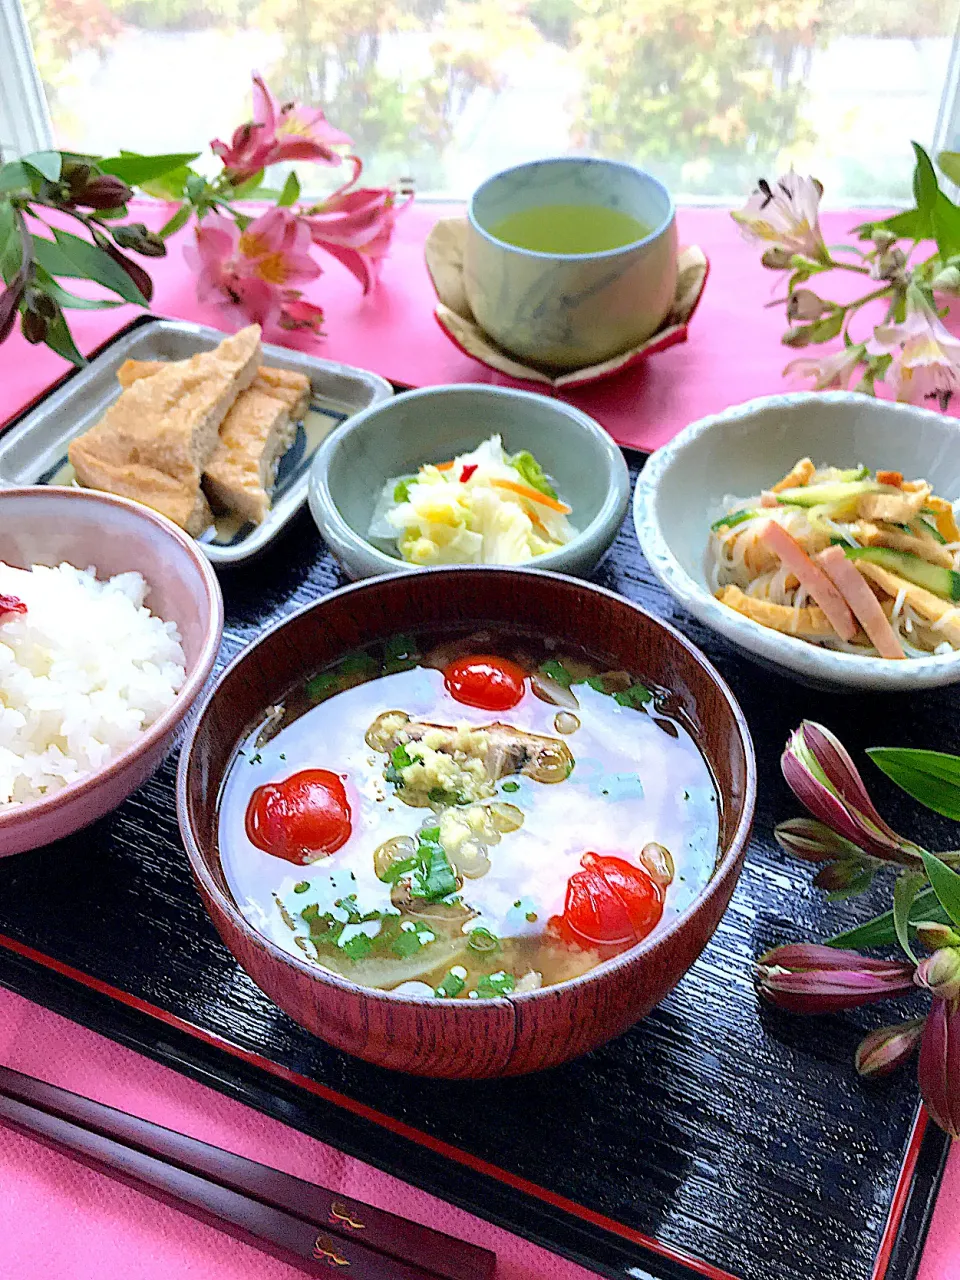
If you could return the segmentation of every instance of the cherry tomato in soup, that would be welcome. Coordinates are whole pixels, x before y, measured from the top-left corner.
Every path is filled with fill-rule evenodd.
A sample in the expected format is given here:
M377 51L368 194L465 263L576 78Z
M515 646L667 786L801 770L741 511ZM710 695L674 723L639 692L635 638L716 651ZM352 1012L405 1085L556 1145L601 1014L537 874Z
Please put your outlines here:
M568 882L561 932L569 938L590 945L619 946L632 945L647 936L661 917L663 908L662 891L645 870L615 856L586 853L581 860L582 870L573 874Z
M444 669L445 684L452 697L463 704L491 711L501 711L511 709L521 701L525 690L525 674L522 668L514 662L490 655L472 655L453 662Z
M267 784L256 789L250 799L246 814L246 832L252 843L265 852L298 864L308 864L334 852L346 842L351 833L351 812L341 777L332 772L320 769L310 769L296 773L282 782Z

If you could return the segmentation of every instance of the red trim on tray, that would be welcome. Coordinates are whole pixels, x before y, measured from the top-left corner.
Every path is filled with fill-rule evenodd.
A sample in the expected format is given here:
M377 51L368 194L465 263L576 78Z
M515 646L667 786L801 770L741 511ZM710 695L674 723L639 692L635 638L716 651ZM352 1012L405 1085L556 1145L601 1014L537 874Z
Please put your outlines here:
M254 1051L245 1049L226 1038L198 1027L192 1023L6 935L0 934L0 946L171 1027L320 1097L392 1132L539 1200L700 1274L708 1280L740 1280L742 1279L686 1252L657 1240L460 1149L276 1063ZM907 1190L899 1199L900 1183L891 1212L901 1213ZM881 1280L876 1272L872 1280Z
M883 1280L888 1269L901 1219L907 1200L923 1140L929 1123L929 1115L922 1105L918 1110L903 1160L872 1273L871 1280Z

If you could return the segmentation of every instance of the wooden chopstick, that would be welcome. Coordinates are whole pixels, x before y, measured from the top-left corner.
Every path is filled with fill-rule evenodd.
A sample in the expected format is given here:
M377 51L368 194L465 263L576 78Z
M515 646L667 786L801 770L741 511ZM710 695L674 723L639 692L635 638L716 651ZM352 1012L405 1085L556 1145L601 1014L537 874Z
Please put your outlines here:
M332 1270L376 1280L488 1280L495 1274L495 1254L321 1187L6 1068L0 1066L0 1120L135 1186L279 1257L322 1275Z

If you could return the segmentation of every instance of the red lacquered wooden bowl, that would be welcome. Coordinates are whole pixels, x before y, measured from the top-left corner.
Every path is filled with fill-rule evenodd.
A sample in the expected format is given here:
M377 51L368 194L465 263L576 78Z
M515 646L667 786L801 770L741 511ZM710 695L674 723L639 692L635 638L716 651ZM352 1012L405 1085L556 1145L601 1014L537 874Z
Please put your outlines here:
M386 1067L431 1077L478 1078L534 1072L576 1058L623 1032L664 998L698 957L715 930L737 882L749 836L755 802L756 770L749 729L731 692L707 660L677 631L612 592L553 574L502 568L453 568L370 580L335 592L270 629L236 659L209 693L184 747L178 775L178 812L182 834L202 899L224 941L256 984L297 1022L340 1049ZM674 691L714 773L722 803L720 856L713 879L684 914L634 947L579 978L530 993L477 1002L424 999L363 988L284 951L257 933L241 914L227 889L217 850L217 798L234 749L265 711L308 675L357 647L405 631L454 623L459 626L516 625L584 648L614 668L628 669Z

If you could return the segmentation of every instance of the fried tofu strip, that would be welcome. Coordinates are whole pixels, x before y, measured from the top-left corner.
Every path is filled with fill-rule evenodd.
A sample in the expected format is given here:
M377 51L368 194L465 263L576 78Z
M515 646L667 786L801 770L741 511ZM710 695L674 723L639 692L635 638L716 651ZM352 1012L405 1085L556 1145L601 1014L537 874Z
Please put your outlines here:
M258 391L283 401L293 422L300 421L308 407L311 391L310 382L306 375L290 370L264 365L260 365L250 386L249 391ZM154 375L173 363L182 364L186 362L142 361L127 359L117 370L118 383L125 389L135 382Z
M806 486L815 473L815 467L810 457L804 457L799 460L790 471L778 482L768 491L775 494L789 488Z
M935 512L936 516L935 522L939 533L950 543L960 542L960 528L957 524L954 516L952 504L944 498L932 494L927 499L926 506Z
M858 521L852 527L851 531L859 543L864 546L881 546L913 554L932 563L949 569L953 569L953 555L932 537L922 538L893 529L883 529L868 521Z
M924 589L879 566L863 560L855 561L858 571L877 585L886 593L895 599L903 590L905 602L910 604L916 612L936 626L935 630L956 647L960 647L960 608Z
M761 625L782 633L809 639L834 637L836 633L824 611L814 605L796 609L746 595L737 586L729 585L717 592L717 600Z
M870 493L861 495L857 503L857 514L861 519L894 523L907 523L917 515L926 503L931 491L931 486L925 482L907 482L895 493Z

